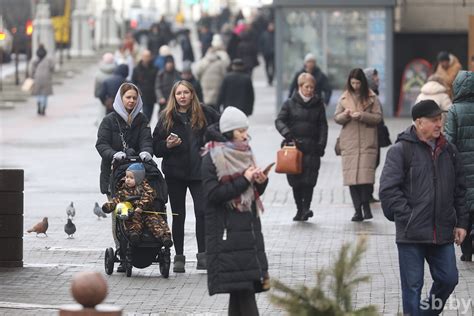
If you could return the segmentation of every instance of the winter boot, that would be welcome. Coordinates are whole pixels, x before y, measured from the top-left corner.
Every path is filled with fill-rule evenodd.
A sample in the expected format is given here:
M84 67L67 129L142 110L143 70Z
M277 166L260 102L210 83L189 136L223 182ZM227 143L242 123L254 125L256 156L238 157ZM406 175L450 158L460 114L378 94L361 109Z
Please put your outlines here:
M370 204L368 202L367 204L363 204L362 206L363 210L363 217L365 220L370 219L374 218L373 217L372 213L371 212Z
M298 209L296 214L293 218L293 221L303 221L303 211L300 209Z
M197 259L197 263L196 268L198 270L205 270L207 269L207 265L206 254L205 252L201 253L197 253L196 255Z
M303 222L308 220L308 218L315 216L314 215L313 211L308 209L309 210L304 210L302 217Z
M362 211L361 208L357 208L355 211L355 212L351 220L352 221L356 222L360 222L363 221Z
M41 115L41 106L40 102L37 102L37 114L40 115Z
M184 273L185 271L185 256L183 255L175 255L174 259L173 272L178 273Z

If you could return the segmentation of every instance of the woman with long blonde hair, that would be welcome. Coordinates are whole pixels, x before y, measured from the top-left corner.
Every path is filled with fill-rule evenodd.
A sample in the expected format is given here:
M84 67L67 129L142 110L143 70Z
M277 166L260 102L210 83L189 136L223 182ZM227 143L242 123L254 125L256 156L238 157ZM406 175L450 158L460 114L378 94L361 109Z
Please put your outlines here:
M162 168L168 187L168 191L172 213L177 214L173 219L172 228L174 245L176 254L174 258L174 272L181 273L185 272L184 239L184 231L186 212L185 202L187 189L189 188L193 201L196 220L196 237L198 246L197 263L197 269L206 269L204 217L204 201L202 189L200 149L204 146L204 135L208 125L215 123L219 120L219 114L211 108L199 103L196 93L192 84L184 79L173 84L166 108L162 111L153 133L153 148L155 156L163 158Z

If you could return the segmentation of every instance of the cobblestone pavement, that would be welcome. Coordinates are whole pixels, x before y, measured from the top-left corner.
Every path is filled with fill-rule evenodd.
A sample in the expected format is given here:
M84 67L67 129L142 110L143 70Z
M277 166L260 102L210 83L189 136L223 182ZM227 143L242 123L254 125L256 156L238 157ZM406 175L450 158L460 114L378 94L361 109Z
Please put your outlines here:
M102 203L106 199L99 193L98 182L100 159L94 147L97 129L95 124L101 107L92 97L94 66L85 66L82 73L54 88L56 94L51 98L46 117L37 117L34 100L18 105L14 110L1 112L0 168L25 168L25 230L45 216L49 216L50 227L47 238L38 238L30 234L24 234L24 269L0 269L0 315L55 315L59 306L73 302L69 292L71 277L78 271L91 270L103 272L104 249L113 245L110 230L110 218L99 220L91 213L95 201ZM375 304L383 315L395 315L400 311L401 301L397 254L394 242L394 226L383 217L379 204L374 204L374 221L353 224L350 220L353 212L348 189L342 186L340 159L334 155L333 147L339 128L330 120L329 143L323 160L312 206L316 216L307 223L295 223L291 220L296 208L285 176L272 173L267 191L264 195L265 212L262 219L271 276L291 285L303 283L310 285L314 283L316 270L332 263L341 243L354 241L358 235L368 234L368 250L361 264L360 274L371 276L370 282L359 286L355 292L354 302L356 306ZM131 279L116 273L107 277L109 293L105 303L122 306L127 314L134 315L150 314L159 315L217 315L226 314L228 295L208 296L206 274L195 269L197 248L195 240L192 204L188 203L188 215L186 225L185 253L187 261L185 274L171 274L169 279L163 279L156 265L142 270L134 269ZM255 114L251 118L252 145L259 163L263 166L274 160L281 138L274 129L273 121L276 115L275 88L266 86L261 67L255 74L256 103ZM469 301L474 288L474 265L458 261L460 280L453 297ZM63 229L66 220L65 209L71 200L75 202L77 213L75 220L78 229L74 239L67 239ZM258 305L262 315L277 315L285 313L269 302L269 294L258 294ZM406 119L386 119L393 138L411 122ZM444 315L461 315L460 311L452 310L445 311ZM425 282L430 284L428 269ZM473 314L470 307L466 314Z

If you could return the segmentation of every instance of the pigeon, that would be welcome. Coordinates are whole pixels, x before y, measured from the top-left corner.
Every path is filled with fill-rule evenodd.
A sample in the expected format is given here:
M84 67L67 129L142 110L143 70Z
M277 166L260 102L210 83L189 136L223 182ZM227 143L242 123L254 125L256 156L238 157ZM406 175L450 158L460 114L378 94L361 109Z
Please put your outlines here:
M48 217L44 217L42 221L37 223L31 229L27 230L28 233L35 232L36 232L37 235L35 236L38 236L38 234L43 234L46 236L47 236L46 232L48 228Z
M107 218L106 214L102 211L102 209L96 201L95 204L93 211L94 213L98 218L99 221L101 217L103 218Z
M73 202L71 202L69 206L66 209L66 211L68 218L74 218L75 214L76 213L75 208L73 204Z
M64 230L67 235L68 235L68 239L70 239L74 238L73 235L76 231L76 227L75 225L69 217L67 221L67 222L64 227Z

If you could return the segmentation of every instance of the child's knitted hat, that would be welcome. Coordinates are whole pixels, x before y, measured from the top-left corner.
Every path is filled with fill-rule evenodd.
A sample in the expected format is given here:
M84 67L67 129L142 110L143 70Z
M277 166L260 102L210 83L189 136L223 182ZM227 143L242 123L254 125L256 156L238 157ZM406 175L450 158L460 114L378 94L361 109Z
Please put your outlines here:
M132 172L134 175L136 185L137 185L141 184L144 179L146 174L144 166L142 163L134 163L130 165L126 170Z

